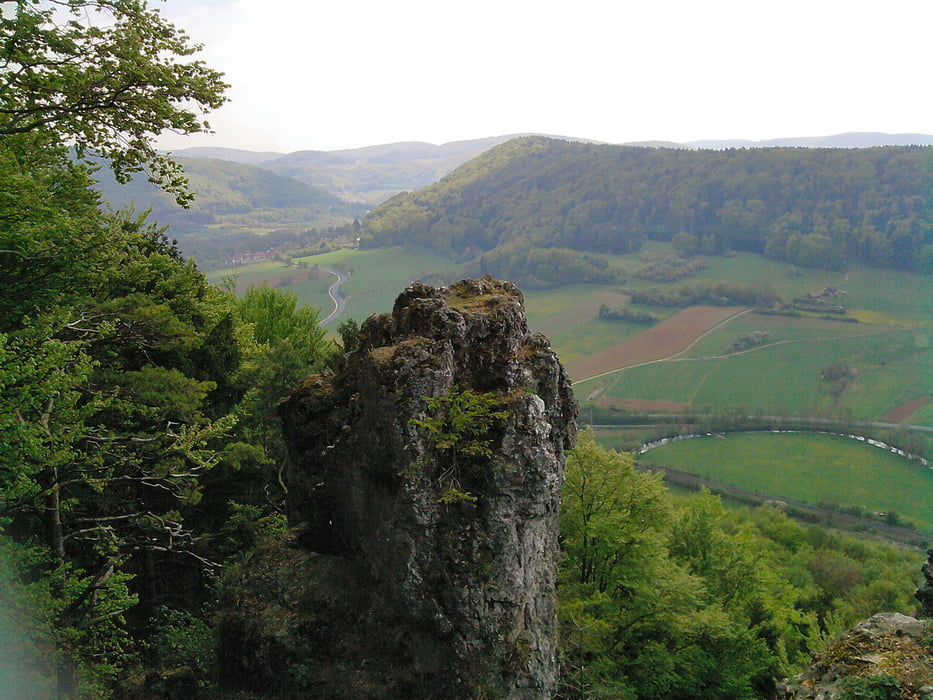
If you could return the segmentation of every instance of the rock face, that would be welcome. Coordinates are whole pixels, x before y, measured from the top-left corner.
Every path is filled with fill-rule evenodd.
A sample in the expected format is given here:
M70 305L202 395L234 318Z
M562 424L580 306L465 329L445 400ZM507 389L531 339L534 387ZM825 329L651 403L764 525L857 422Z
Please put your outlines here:
M555 598L559 499L564 473L564 453L575 441L576 406L566 375L545 338L528 332L521 293L514 285L483 278L437 288L414 284L398 297L392 313L372 317L361 327L359 350L346 356L336 372L309 377L280 408L292 463L289 474L289 521L297 533L295 573L310 580L288 594L295 607L281 653L304 664L307 696L413 698L549 698L555 693L557 676ZM248 630L233 630L242 647L261 645Z
M878 613L835 640L805 672L780 685L778 689L778 700L844 700L850 698L912 698L926 700L933 698L933 648L929 645L933 624L927 620L920 620L897 613Z
M920 603L920 610L918 614L925 618L933 618L933 548L927 551L928 557L921 570L924 580L915 592L914 596Z

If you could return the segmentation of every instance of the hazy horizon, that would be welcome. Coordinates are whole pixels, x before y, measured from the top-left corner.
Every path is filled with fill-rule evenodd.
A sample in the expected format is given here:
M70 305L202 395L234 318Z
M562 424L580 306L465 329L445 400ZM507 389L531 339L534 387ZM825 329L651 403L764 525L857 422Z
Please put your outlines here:
M933 3L917 0L892 0L880 8L828 0L818 3L795 0L776 5L719 0L701 4L680 0L663 3L606 3L584 0L572 6L517 0L507 3L479 0L467 6L410 0L389 4L366 0L322 4L288 0L169 0L156 6L206 48L200 58L226 74L232 101L208 117L217 133L186 138L164 136L159 145L173 150L197 146L233 147L257 151L337 150L408 141L444 143L526 132L561 135L610 143L734 139L756 140L853 132L933 133L933 92L924 89L927 27L933 19Z

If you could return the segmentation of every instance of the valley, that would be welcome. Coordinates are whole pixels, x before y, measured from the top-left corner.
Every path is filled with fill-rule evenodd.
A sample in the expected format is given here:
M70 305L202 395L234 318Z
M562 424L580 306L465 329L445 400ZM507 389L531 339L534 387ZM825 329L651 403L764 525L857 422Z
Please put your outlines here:
M553 50L567 13L481 13L423 30L420 8L353 8L350 22L334 22L343 4L178 1L164 14L146 0L17 0L0 12L0 475L0 696L17 700L385 698L557 700L795 700L815 697L815 675L853 697L925 697L933 684L933 549L933 470L933 244L930 210L933 136L865 132L765 142L644 140L626 145L536 134L475 138L527 128L526 119L500 121L516 97L544 117L558 114L556 97L577 115L565 127L583 134L585 112L627 123L665 105L653 98L625 116L565 91L619 62L616 22L601 22L613 60ZM868 616L886 621L899 661L847 643ZM442 129L469 115L468 102L489 115L434 146L406 105ZM398 143L353 148L394 117L407 123ZM667 52L685 79L683 56L705 57L710 35L702 22L685 21L704 48ZM859 80L858 113L890 103ZM644 74L680 103L686 93L651 67ZM311 137L330 116L341 121L342 141ZM609 90L605 79L591 93L616 102L638 86ZM271 118L241 111L253 96L275 112ZM187 135L213 147L169 154ZM799 676L819 653L832 673ZM712 113L722 135L753 136ZM704 115L678 108L670 115L686 125ZM327 142L343 150L279 152ZM348 70L356 58L367 64L365 77ZM502 77L510 82L504 96L489 90ZM313 59L331 37L343 45ZM330 77L365 101L351 103ZM443 109L418 107L416 95Z
M933 314L933 278L854 265L844 273L796 268L753 253L737 253L727 257L709 257L709 267L693 279L739 283L765 280L785 300L833 285L845 290L850 323L806 313L798 316L763 314L743 306L704 306L679 309L638 305L662 318L655 326L599 319L599 308L604 304L626 305L637 282L631 279L625 285L570 285L550 290L527 290L525 298L530 328L547 335L573 380L583 422L620 425L616 429L601 428L596 435L605 444L628 450L659 435L695 430L733 430L752 423L758 428L791 423L800 427L868 430L929 458L933 441L933 433L908 430L907 425L933 426ZM396 292L412 280L433 276L438 269L455 277L459 267L448 258L426 250L389 248L374 250L346 249L292 261L292 267L272 262L208 273L215 282L235 274L239 291L266 283L297 294L302 304L323 309L326 315L333 306L326 293L331 279L314 277L315 266L354 270L345 286L346 316L360 322L373 313L389 311ZM831 501L845 507L869 507L876 511L894 510L923 530L933 533L933 518L921 507L899 507L873 497L878 489L844 490L833 498L801 471L787 471L776 481L759 483L754 475L768 464L760 454L721 452L706 461L721 465L719 470L701 469L680 455L692 453L701 443L682 443L664 465L772 496L797 499L813 504ZM789 438L762 432L757 439L772 443L773 454L794 453L794 459L815 469L824 462L818 451L799 443L787 448ZM633 272L669 255L670 244L652 241L636 254L612 256L613 263ZM820 380L822 371L836 361L850 365L855 373L840 384ZM909 483L898 470L868 473L865 483ZM735 350L734 341L755 332L767 333L771 340L761 346ZM899 459L867 447L857 463L880 463ZM933 503L933 483L928 478L910 487L910 492ZM664 286L673 290L689 283L681 280ZM650 452L652 464L664 450Z

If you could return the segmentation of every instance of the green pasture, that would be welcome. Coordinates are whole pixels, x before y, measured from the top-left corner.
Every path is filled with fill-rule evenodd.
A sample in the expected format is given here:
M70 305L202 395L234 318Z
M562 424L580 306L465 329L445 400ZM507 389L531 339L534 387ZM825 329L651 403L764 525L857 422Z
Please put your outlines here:
M850 270L840 288L847 292L846 301L853 315L872 321L885 320L892 323L930 325L933 321L933 275L919 275L902 272L861 267L855 267Z
M707 269L691 277L666 285L660 285L644 280L631 280L632 286L660 286L674 289L701 281L710 282L751 283L766 281L781 298L787 300L813 292L821 292L826 286L835 286L839 287L843 284L844 274L830 271L799 268L752 253L735 253L728 256L702 256L709 264Z
M874 412L881 416L889 409L919 398L933 396L933 349L928 348L911 356L876 368L872 371L862 373L857 377L853 387L845 396L844 403L851 411L853 415L862 416L870 415ZM933 403L929 403L910 416L906 422L921 425L933 425ZM884 410L878 411L882 406L888 406Z
M655 287L675 289L701 281L744 283L766 281L781 298L788 302L797 297L820 292L828 286L836 287L845 293L840 302L849 307L850 315L869 323L928 324L933 320L933 275L919 275L896 271L854 266L846 272L837 272L799 268L752 253L736 253L729 256L703 256L710 266L696 275L680 281L666 284L631 278L625 285L638 288ZM633 273L652 258L661 257L670 251L669 243L650 242L637 254L619 257L620 264Z
M772 344L747 352L719 358L671 360L629 368L592 382L582 382L575 387L579 396L589 395L598 385L603 387L602 395L608 397L665 400L691 404L696 409L709 406L715 410L742 409L749 412L771 414L786 412L803 415L846 415L855 419L876 420L904 401L933 392L933 371L929 367L933 352L916 346L916 330L892 329L887 332L817 341ZM822 370L836 360L846 361L858 371L857 379L837 403L831 395L831 386L819 380Z
M710 267L701 274L673 285L658 285L630 278L631 286L675 286L701 279L743 282L766 280L786 299L833 285L845 290L853 314L873 323L848 323L812 318L773 317L750 313L739 316L700 341L680 360L643 365L578 385L577 393L582 399L601 387L603 396L674 401L717 410L735 409L817 415L844 415L856 419L876 419L902 403L933 392L933 277L855 267L846 274L793 268L758 255L742 253L729 257L708 256ZM600 303L626 305L627 297L615 288L593 285L574 285L553 290L524 292L530 329L546 334L563 362L575 360L637 335L646 327L624 322L608 322L597 319ZM342 250L303 259L310 265L341 266L354 272L344 288L349 316L361 321L371 314L390 310L395 298L410 281L453 266L450 260L429 252L398 249ZM327 291L334 277L307 280L307 271L270 261L237 269L237 292L265 283L298 293L301 304L319 308L324 316L332 310ZM857 378L840 399L834 399L828 385L818 380L822 369L835 360L845 361L858 370ZM729 353L732 340L754 329L771 332L773 344L718 359L705 359ZM632 270L669 250L668 243L649 242L640 253L611 258ZM933 424L933 405L925 406L910 418L911 422ZM232 273L229 269L209 273L215 283ZM652 309L665 318L677 309ZM915 326L911 330L899 327L898 322Z
M451 265L448 259L427 251L415 251L394 248L375 250L346 249L300 259L312 266L328 267L341 266L353 273L342 289L347 303L347 312L344 318L354 318L361 322L374 313L390 311L396 297L411 281L419 279ZM300 272L300 268L287 268L280 262L270 262L240 267L236 272L238 293L242 293L251 286L269 285L278 287L283 278ZM281 288L298 294L300 304L322 309L322 316L330 313L332 306L327 291L335 279L331 274L319 279L294 282ZM209 279L216 283L232 274L232 269L210 272Z
M761 493L813 503L826 502L849 506L861 506L873 512L895 512L921 529L933 533L933 470L879 448L846 437L807 433L736 433L684 440L651 450L640 458L643 462L672 468Z
M733 317L714 332L703 338L685 353L684 357L699 358L733 354L732 344L735 339L754 331L762 331L770 333L772 337L771 344L786 342L808 342L821 341L891 332L891 326L884 325L850 323L814 318L792 318L759 314L752 312Z

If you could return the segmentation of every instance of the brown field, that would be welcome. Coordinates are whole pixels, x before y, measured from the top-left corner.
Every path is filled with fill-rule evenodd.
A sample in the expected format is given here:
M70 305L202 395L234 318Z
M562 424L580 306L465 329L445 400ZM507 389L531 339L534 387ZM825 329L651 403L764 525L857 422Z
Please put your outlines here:
M897 423L906 419L916 411L925 406L931 402L931 397L922 397L902 404L889 411L882 417L880 421Z
M703 335L727 319L742 311L742 307L725 307L698 306L686 308L636 336L593 354L568 363L567 370L572 380L579 381L618 369L662 359L682 352Z

